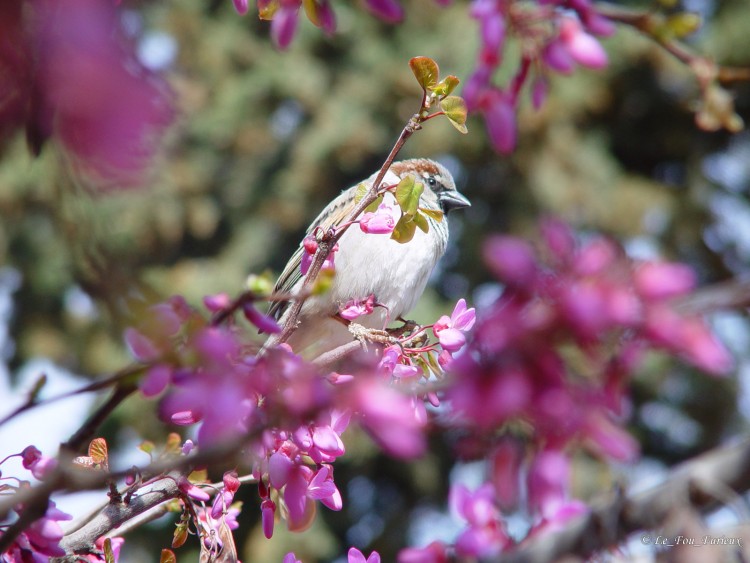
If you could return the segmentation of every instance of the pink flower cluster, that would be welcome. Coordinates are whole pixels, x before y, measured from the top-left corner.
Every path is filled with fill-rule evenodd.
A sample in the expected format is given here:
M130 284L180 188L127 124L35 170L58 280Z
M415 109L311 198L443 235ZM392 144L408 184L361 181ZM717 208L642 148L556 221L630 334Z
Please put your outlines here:
M261 19L271 20L271 36L274 42L279 48L284 49L288 47L296 34L298 22L298 15L303 5L305 13L309 21L329 35L336 30L336 17L329 0L310 0L306 2L299 0L257 0L257 9ZM382 20L391 23L398 23L404 18L403 8L398 0L364 0L364 4L367 10ZM235 9L240 15L244 15L248 12L249 6L248 0L233 0ZM451 0L436 0L437 4L447 5Z
M0 66L14 70L6 75L3 108L0 112L0 135L7 135L17 127L24 126L33 149L38 152L45 141L51 137L59 142L78 171L102 188L131 186L141 183L154 153L154 147L173 117L171 95L164 82L141 65L123 34L114 3L95 0L71 0L62 11L53 0L33 0L11 3L4 7L0 29L7 40L0 43Z
M607 55L597 38L612 34L615 28L608 20L599 14L591 0L474 0L471 7L471 16L477 20L480 30L481 47L478 55L476 67L463 92L469 111L480 111L484 117L489 137L496 150L505 153L512 151L516 144L516 113L522 88L527 82L531 82L530 94L533 105L538 109L543 103L547 93L550 72L570 74L577 64L592 69L601 69L607 65ZM494 83L495 72L501 64L508 36L515 36L519 42L521 55L516 73L506 86L500 87Z
M543 246L537 251L524 240L504 236L490 237L484 248L485 259L490 269L505 286L502 295L483 314L463 349L448 365L449 381L445 394L447 424L469 430L457 445L462 456L488 459L487 482L473 493L458 485L451 494L453 508L468 524L454 546L457 556L492 557L509 545L500 510L515 510L523 498L526 503L525 512L532 516L530 535L550 530L587 511L585 504L569 498L570 450L582 446L608 459L627 461L638 455L637 442L624 430L623 408L627 401L626 384L647 349L660 349L682 358L710 374L721 375L732 369L733 360L699 315L680 314L673 300L694 288L695 276L689 268L677 263L632 261L611 241L597 237L579 245L571 231L561 223L550 219L542 227ZM459 302L451 318L444 317L433 327L437 336L467 323L465 304ZM441 543L419 550L404 550L398 561L441 561ZM510 437L505 430L513 421L524 421L512 427L530 430ZM454 333L443 346L447 349L462 338ZM574 363L569 360L572 350L577 352Z
M60 541L63 537L63 531L58 522L72 519L72 516L57 509L54 501L49 501L45 515L35 520L32 524L16 537L12 544L4 553L0 554L0 561L24 561L47 562L51 558L64 556L65 552L60 546ZM0 464L4 462L11 457L21 457L23 467L31 472L34 477L41 480L45 479L57 464L56 459L45 456L34 446L28 446L21 453L6 457ZM0 496L31 486L28 481L22 481L12 477L3 476L0 486ZM13 510L20 516L26 508L22 505L18 505ZM0 523L0 538L9 524ZM9 480L16 481L19 485L10 485Z
M256 348L249 346L231 314L217 326L178 297L143 310L139 327L126 330L126 340L135 356L148 366L138 385L145 397L159 398L159 414L164 421L179 425L198 425L196 445L185 443L186 456L195 447L235 444L244 451L259 483L263 529L268 538L272 535L277 514L283 514L291 530L306 528L315 516L315 500L334 510L341 510L343 500L334 482L333 462L345 452L341 435L353 419L390 455L408 458L423 454L426 444L424 435L427 419L424 398L437 405L435 393L425 393L417 383L424 372L417 360L420 354L435 353L439 343L410 347L407 355L394 345L378 355L362 358L354 374L324 373L295 354L285 344L256 356ZM444 317L434 328L439 340L445 340L452 353L458 350L474 320L474 312L461 300L450 317ZM216 497L209 516L214 519L227 510L238 483L227 473L223 490ZM207 297L204 304L215 317L227 308L241 309L225 295ZM178 483L186 496L200 502L208 502L208 493L184 479ZM352 305L351 309L372 308L371 299Z

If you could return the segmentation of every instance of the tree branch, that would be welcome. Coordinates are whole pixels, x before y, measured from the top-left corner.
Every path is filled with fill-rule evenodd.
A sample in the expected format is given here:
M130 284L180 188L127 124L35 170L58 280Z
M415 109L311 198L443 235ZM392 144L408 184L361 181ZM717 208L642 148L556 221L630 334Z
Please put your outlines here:
M561 530L540 536L496 558L496 563L539 563L553 561L565 556L575 555L585 558L624 542L629 534L642 530L650 530L662 526L674 511L690 507L704 511L717 506L721 501L714 491L730 489L739 493L750 489L750 438L739 443L718 448L675 467L669 474L665 482L645 492L623 496L618 495L593 507L589 514L571 521Z

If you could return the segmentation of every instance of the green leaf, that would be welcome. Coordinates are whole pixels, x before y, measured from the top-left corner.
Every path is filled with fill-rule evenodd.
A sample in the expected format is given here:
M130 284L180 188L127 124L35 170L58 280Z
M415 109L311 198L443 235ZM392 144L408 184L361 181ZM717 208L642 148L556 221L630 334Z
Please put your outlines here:
M418 211L413 218L414 223L425 233L429 233L429 223L425 215L424 215Z
M375 212L383 200L383 194L381 194L368 206L365 208L364 212Z
M441 210L436 210L420 207L419 210L421 213L439 222L443 221L444 214Z
M359 203L366 195L369 190L369 186L362 182L357 186L355 193L355 203Z
M329 291L332 285L335 274L335 270L329 269L322 269L319 273L311 290L311 295L320 295Z
M428 57L420 56L411 59L409 62L411 69L423 90L431 90L437 85L439 74L439 69L437 63Z
M402 179L396 187L394 195L402 211L403 215L409 218L413 217L418 210L420 198L424 190L424 186L421 182L417 182L411 174Z
M665 24L669 35L676 38L681 39L696 32L702 26L702 19L699 14L688 12L681 12L668 17Z
M146 440L142 442L141 443L138 447L140 450L150 455L150 454L154 452L155 448L155 444L152 441Z
M259 275L255 274L249 275L246 281L246 286L249 291L258 296L265 296L269 295L273 292L274 282L268 270Z
M453 75L449 75L437 84L432 90L436 95L441 96L447 96L451 94L453 90L457 87L460 81L457 77Z
M444 113L454 127L461 133L466 134L468 131L466 127L467 109L465 101L460 96L449 96L440 101L440 106Z
M415 233L417 225L415 221L412 221L410 217L403 215L399 220L390 237L397 242L402 244L411 241Z

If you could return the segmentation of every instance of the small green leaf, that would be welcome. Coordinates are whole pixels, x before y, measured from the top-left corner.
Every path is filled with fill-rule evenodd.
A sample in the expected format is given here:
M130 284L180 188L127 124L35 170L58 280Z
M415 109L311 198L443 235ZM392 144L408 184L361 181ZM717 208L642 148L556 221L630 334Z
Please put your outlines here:
M383 200L383 194L381 194L367 207L366 207L364 211L367 212L375 212Z
M441 210L436 210L420 207L419 209L421 213L439 222L443 221L444 214Z
M395 197L404 215L409 218L415 215L419 206L419 201L424 189L424 184L417 182L413 176L409 175L402 179L396 187L395 193Z
M418 211L413 218L414 223L425 233L429 233L429 223L425 215Z
M411 59L409 64L418 82L423 89L424 90L431 90L437 85L439 74L439 69L437 63L428 57L419 56Z
M702 26L702 19L699 14L688 12L681 12L668 17L665 23L665 27L667 28L669 35L675 38L682 39L695 32Z
M269 271L266 271L259 275L257 274L253 274L249 275L246 281L246 286L249 291L256 295L261 296L269 295L273 292L274 284Z
M465 101L460 96L449 96L440 101L440 106L444 113L454 127L461 133L466 134L468 131L466 127L467 109Z
M335 274L335 270L331 269L322 269L319 273L311 290L311 295L320 295L329 291L332 285Z
M415 233L417 224L404 214L399 220L390 237L397 242L402 244L411 241Z
M369 190L369 186L362 182L357 186L355 193L355 203L359 203L366 195Z
M449 75L437 84L432 90L436 95L441 96L447 96L451 94L453 90L457 87L460 81L457 77L453 75Z

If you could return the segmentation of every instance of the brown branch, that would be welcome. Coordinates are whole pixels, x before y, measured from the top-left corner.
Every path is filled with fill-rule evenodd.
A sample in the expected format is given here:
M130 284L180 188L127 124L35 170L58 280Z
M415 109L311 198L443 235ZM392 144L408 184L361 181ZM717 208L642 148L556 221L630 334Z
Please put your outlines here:
M709 57L699 54L680 41L660 37L655 31L659 26L659 14L651 11L637 11L606 3L596 3L596 9L599 14L615 22L630 26L649 38L653 40L678 60L693 69L700 84L703 89L715 79L724 84L742 81L750 81L750 67L733 67L718 65Z
M675 467L663 483L644 492L623 496L619 494L608 500L594 505L590 514L571 521L561 530L540 536L495 559L496 563L538 563L554 561L565 556L576 555L585 558L622 543L634 532L651 530L661 527L674 511L690 507L704 511L718 506L721 500L715 491L732 490L740 493L750 489L750 438L736 444L718 448Z
M681 313L692 314L705 314L722 310L742 309L750 307L750 278L744 279L732 279L700 288L690 294L675 300L675 306Z
M118 528L125 523L155 508L172 499L177 498L181 494L175 478L166 477L138 491L127 504L123 503L109 504L83 527L64 537L60 544L67 554L88 554L97 539Z
M357 340L353 340L349 342L322 354L313 360L312 362L316 367L325 368L350 355L361 348L361 343Z
M106 419L122 401L135 391L136 387L133 383L121 383L115 389L113 393L107 401L99 407L94 412L74 434L68 441L62 444L61 448L75 454L85 446L95 437L97 430Z

